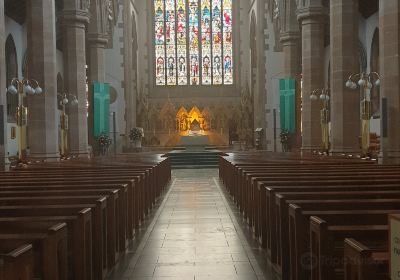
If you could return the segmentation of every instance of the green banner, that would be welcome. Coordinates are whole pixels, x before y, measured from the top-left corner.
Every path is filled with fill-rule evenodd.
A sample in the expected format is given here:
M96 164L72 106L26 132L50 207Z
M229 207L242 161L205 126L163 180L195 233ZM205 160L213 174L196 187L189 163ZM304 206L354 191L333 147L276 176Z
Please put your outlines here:
M296 127L296 106L295 102L296 82L294 79L280 79L279 83L280 97L280 119L281 129L286 129L290 133L295 133Z
M94 130L93 128L94 137L97 137L102 134L109 134L109 115L110 93L110 88L109 84L105 83L93 82L93 112Z

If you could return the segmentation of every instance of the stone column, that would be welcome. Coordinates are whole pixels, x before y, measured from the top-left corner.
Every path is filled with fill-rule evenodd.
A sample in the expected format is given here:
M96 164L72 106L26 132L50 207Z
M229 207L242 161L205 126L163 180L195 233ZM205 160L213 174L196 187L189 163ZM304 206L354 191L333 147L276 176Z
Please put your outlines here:
M89 61L89 66L88 64L89 72L89 80L92 82L96 81L104 83L106 79L105 75L105 51L108 41L104 34L98 34L88 33Z
M89 138L88 140L90 145L94 146L95 141L93 131L94 124L93 123L93 104L94 106L92 89L94 82L105 83L106 78L105 75L105 51L108 41L106 31L108 16L107 10L105 6L108 3L105 1L93 0L90 4L90 22L88 28L87 40L88 48L88 65L89 101L88 133Z
M345 84L350 74L360 72L359 61L358 40L358 23L359 19L358 4L358 0L336 0L330 2L330 25L331 59L331 138L332 153L353 152L359 152L360 148L359 142L360 130L360 96L358 91L346 88Z
M302 95L303 95L302 102L302 150L315 150L321 148L321 134L320 115L321 105L320 101L316 101L312 102L309 97L312 91L316 89L320 89L324 87L324 23L325 17L324 8L318 3L314 5L311 1L308 6L301 8L298 13L298 18L301 23L302 35L302 76L303 80Z
M89 54L88 60L89 66L89 82L97 81L103 83L105 82L105 49L108 43L107 32L108 13L105 11L108 11L106 5L107 1L99 0L92 0L90 4L90 22L88 26L88 34L87 39Z
M265 0L260 0L262 1L257 1L257 12L256 35L256 45L257 59L256 82L254 100L254 129L259 128L264 128L264 133L262 137L262 144L265 149L265 143L266 135L265 137L266 123L266 105L267 101L266 82L266 51L265 36L266 22L265 13L266 15L265 6Z
M5 56L5 42L6 40L4 15L5 15L4 5L4 1L0 1L0 170L4 169L5 158L6 152L6 144L7 140L6 133L6 100L6 79Z
M133 44L137 43L132 41L135 39L133 35L136 33L136 24L133 12L131 8L130 0L125 0L122 2L123 6L122 12L123 24L123 55L124 79L123 84L125 100L125 113L126 129L125 134L129 135L130 130L137 126L137 104L137 93L133 82L134 76L137 72L133 70L138 66L132 62L137 61L134 57L135 56ZM128 145L128 137L127 141L126 145Z
M284 0L282 6L284 6L284 12L280 14L282 24L281 29L280 40L282 44L284 56L284 77L289 78L297 78L301 72L301 52L300 37L301 37L299 25L296 14L298 8L295 0Z
M281 34L280 40L282 44L284 56L284 71L283 76L289 78L297 78L301 72L301 59L300 36L300 32L286 32Z
M59 158L58 143L57 112L57 89L56 66L56 44L55 21L55 5L53 0L32 0L27 2L27 13L28 55L29 64L26 78L36 79L43 89L43 94L38 96L28 96L28 110L29 114L28 121L28 142L31 157L47 157Z
M400 4L398 0L380 0L379 5L380 43L380 51L381 89L382 98L386 98L387 110L387 121L381 125L382 132L381 136L381 145L382 155L385 160L396 158L396 162L400 160L400 95L399 97L400 87L399 79L400 73L400 22ZM382 122L386 118L382 118Z
M88 22L88 1L74 1L64 0L64 8L62 16L63 26L63 43L65 87L68 93L78 97L79 105L69 108L69 149L72 154L79 154L83 155L88 153L88 132L87 109L86 74L86 47L85 42L86 38L85 29Z

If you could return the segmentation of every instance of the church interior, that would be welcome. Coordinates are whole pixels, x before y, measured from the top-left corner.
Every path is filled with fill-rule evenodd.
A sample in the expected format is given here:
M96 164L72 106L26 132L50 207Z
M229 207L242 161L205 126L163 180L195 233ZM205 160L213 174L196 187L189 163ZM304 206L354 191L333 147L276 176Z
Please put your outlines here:
M225 280L400 280L400 0L0 0L0 280Z

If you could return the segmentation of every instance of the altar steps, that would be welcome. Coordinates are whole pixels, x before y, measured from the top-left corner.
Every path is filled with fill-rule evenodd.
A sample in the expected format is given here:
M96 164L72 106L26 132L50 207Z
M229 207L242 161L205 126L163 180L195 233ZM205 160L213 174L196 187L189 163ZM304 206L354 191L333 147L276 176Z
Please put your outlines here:
M203 150L199 151L181 150L175 150L163 155L170 159L172 168L177 169L203 168L218 168L219 156L224 154L223 152L216 150Z

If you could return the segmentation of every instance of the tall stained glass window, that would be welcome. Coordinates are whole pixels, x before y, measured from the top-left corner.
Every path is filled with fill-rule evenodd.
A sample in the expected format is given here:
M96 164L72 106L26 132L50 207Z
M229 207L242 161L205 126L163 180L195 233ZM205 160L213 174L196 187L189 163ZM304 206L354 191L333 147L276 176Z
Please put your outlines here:
M232 0L154 0L154 9L155 71L156 85L229 85L233 84L232 9Z

